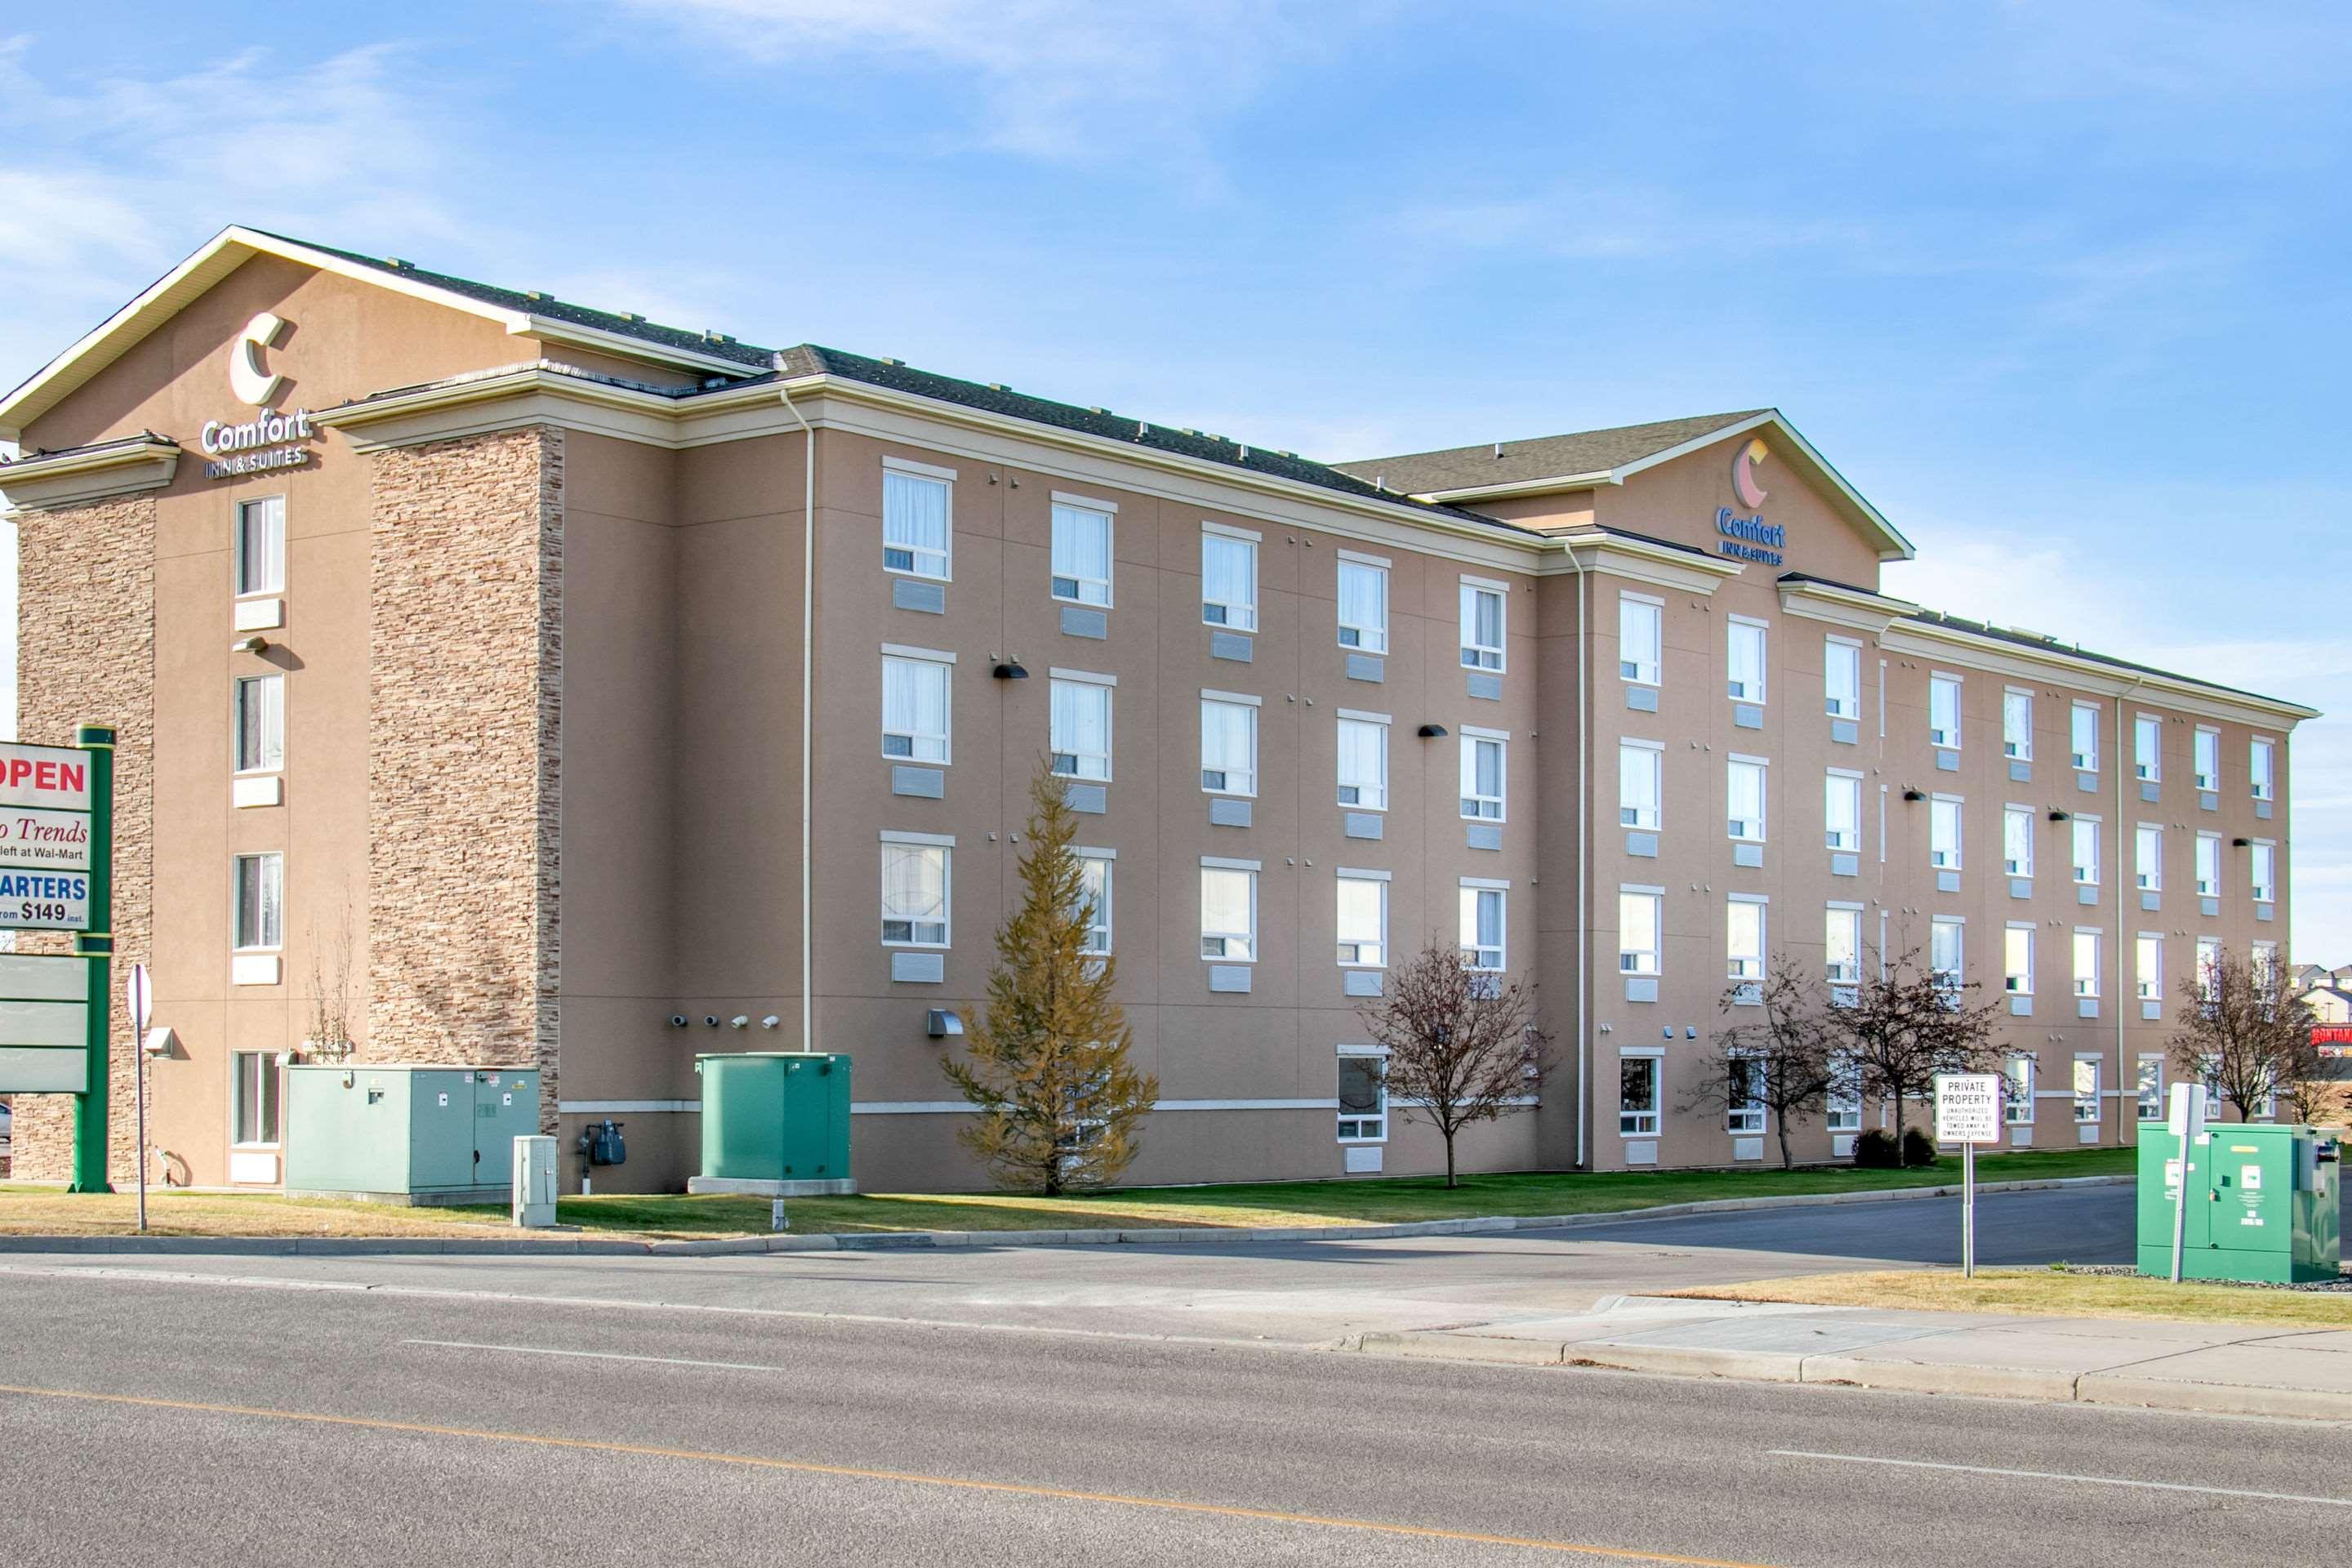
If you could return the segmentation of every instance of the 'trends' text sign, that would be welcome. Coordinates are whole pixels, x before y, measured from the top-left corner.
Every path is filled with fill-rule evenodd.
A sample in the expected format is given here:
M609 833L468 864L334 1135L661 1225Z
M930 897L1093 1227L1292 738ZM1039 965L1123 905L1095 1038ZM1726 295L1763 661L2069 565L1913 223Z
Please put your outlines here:
M85 812L90 809L89 753L78 749L0 743L0 806L28 807Z

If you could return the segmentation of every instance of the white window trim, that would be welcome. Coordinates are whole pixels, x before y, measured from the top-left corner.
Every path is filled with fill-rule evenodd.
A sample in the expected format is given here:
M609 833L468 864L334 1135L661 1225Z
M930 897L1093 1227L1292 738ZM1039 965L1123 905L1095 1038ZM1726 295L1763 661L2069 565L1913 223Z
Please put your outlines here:
M1664 648L1664 616L1665 602L1663 597L1625 590L1619 590L1621 610L1618 625L1618 643L1620 679L1624 684L1646 686L1654 689L1662 688ZM1659 633L1656 666L1653 676L1647 679L1623 675L1622 605L1628 601L1651 606L1656 610Z
M1629 1139L1650 1139L1661 1136L1665 1110L1664 1086L1664 1060L1665 1053L1660 1046L1621 1046L1618 1052L1621 1061L1627 1058L1649 1059L1656 1063L1652 1078L1654 1098L1650 1110L1632 1112L1637 1117L1647 1116L1650 1123L1646 1129L1625 1130L1623 1123L1625 1115L1621 1086L1619 1136Z
M289 570L286 529L289 497L284 491L240 499L232 503L231 519L232 524L231 558L233 599L239 602L283 595ZM277 582L274 585L247 589L234 587L244 577L244 538L243 521L246 509L273 500L279 502L279 532L278 542Z
M1261 765L1261 737L1258 732L1258 721L1254 715L1251 723L1249 770L1250 787L1244 790L1224 786L1213 788L1203 781L1200 784L1201 794L1234 798L1254 799L1257 797ZM1255 695L1201 689L1201 700L1245 707L1255 710L1263 709L1263 698ZM1196 777L1207 771L1204 755L1196 772Z
M1865 813L1864 774L1861 771L1834 767L1825 769L1823 844L1828 852L1860 854L1862 847ZM1831 778L1847 779L1854 783L1854 842L1849 846L1832 846L1828 844L1827 801L1826 781Z
M884 455L880 460L882 468L929 479L953 483L959 478L957 469L891 455Z
M2085 991L2081 988L2084 977L2077 963L2071 976L2074 994L2078 998L2099 999L2104 995L2105 969L2104 957L2104 929L2076 926L2073 930L2073 937L2094 937L2094 968L2091 976L2092 989ZM2077 955L2074 943L2070 942L2070 964Z
M1116 596L1116 537L1118 507L1116 503L1061 491L1052 491L1052 504L1101 513L1106 521L1106 541L1105 562L1107 574L1103 582L1106 598L1098 604L1080 597L1067 596L1053 591L1053 580L1057 575L1052 556L1051 517L1049 511L1047 552L1049 597L1053 602L1105 610L1114 607Z
M1199 868L1246 872L1251 874L1248 927L1244 934L1251 950L1248 958L1237 958L1228 954L1213 956L1201 954L1200 962L1212 964L1255 964L1258 960L1262 944L1259 916L1259 879L1263 867L1259 859L1202 856L1199 859ZM1206 910L1196 910L1194 951L1198 953L1200 943L1213 934L1201 928Z
M1203 519L1201 523L1202 531L1245 541L1254 543L1262 543L1264 537L1262 531L1243 527Z
M1509 731L1465 724L1459 727L1458 735L1461 741L1484 740L1497 742L1503 746L1502 780L1503 791L1496 798L1499 812L1493 816L1461 815L1460 820L1483 823L1502 824L1507 820L1508 803ZM1461 797L1457 792L1457 812ZM1457 784L1459 770L1457 759Z
M1384 813L1388 810L1391 789L1390 770L1388 764L1388 734L1382 736L1381 756L1381 801L1377 805L1361 803L1338 803L1347 810ZM1335 751L1337 722L1342 721L1377 726L1386 732L1393 728L1393 721L1391 715L1359 710L1341 708L1334 710ZM1335 760L1334 791L1340 786Z
M1377 569L1388 579L1392 574L1391 559L1341 548L1334 550L1335 625L1335 640L1341 630L1347 629L1348 623L1339 620L1337 597L1339 563L1350 563ZM1381 641L1377 648L1339 640L1336 645L1352 651L1386 657L1390 652L1391 638L1390 616L1390 594L1384 584L1382 598L1382 623L1378 629Z
M2160 1002L2164 1001L2164 953L2165 935L2162 931L2140 931L2135 936L2133 985L2136 997L2144 1001L2152 1000ZM2139 942L2152 940L2157 945L2158 970L2154 977L2155 990L2153 995L2142 988L2147 978L2140 971L2137 961L2140 954Z
M1457 928L1458 924L1458 892L1463 891L1495 891L1502 895L1499 905L1502 921L1502 942L1497 946L1502 962L1491 969L1473 966L1475 973L1500 973L1507 972L1509 934L1508 893L1511 885L1509 880L1461 876L1457 880ZM1457 929L1457 949L1463 947Z
M878 831L878 843L940 847L951 851L943 869L941 923L945 930L941 942L881 941L880 945L887 949L944 952L952 947L953 867L951 852L956 844L955 836L886 829ZM877 934L882 919L886 918L880 888L877 881Z
M1826 716L1838 719L1858 721L1861 716L1863 651L1865 646L1860 639L1828 633L1824 637L1824 646L1848 648L1853 651L1854 686L1853 710L1851 713L1829 710ZM1825 652L1824 662L1824 695L1826 700L1829 660Z
M237 694L248 682L258 683L274 680L278 683L278 761L276 764L250 767L236 766L236 752L242 742L241 726L231 736L233 777L266 777L282 774L285 771L286 718L285 706L288 689L283 673L237 676L232 678L232 721L235 725L240 717L237 711Z
M1254 548L1250 586L1250 598L1246 605L1250 622L1247 626L1234 626L1230 621L1215 622L1208 619L1205 573L1202 583L1200 623L1218 630L1230 631L1255 637L1259 629L1262 584L1256 549L1263 544L1263 533L1258 531L1202 520L1200 526L1203 536L1214 535L1247 542Z
M1337 1136L1335 1141L1342 1147L1376 1146L1388 1142L1392 1116L1384 1073L1381 1094L1381 1110L1378 1116L1382 1131L1381 1136L1374 1138ZM1336 1057L1387 1060L1391 1054L1387 1047L1373 1045L1341 1043L1336 1047ZM1335 1128L1338 1121L1349 1119L1343 1109L1335 1117ZM1360 1121L1369 1118L1359 1116L1353 1119Z
M2162 823L2135 822L2132 867L2135 890L2161 892L2164 889L2165 828ZM2140 852L2143 834L2155 834L2157 850L2152 880L2146 879L2149 874L2142 869Z
M283 850L253 850L234 852L232 858L230 926L234 953L268 954L283 952L286 898ZM247 945L235 942L238 922L238 904L241 879L240 863L248 859L277 859L278 866L279 941L274 943Z
M1769 841L1769 818L1772 792L1769 783L1769 758L1737 752L1727 754L1726 759L1727 806L1725 816L1727 836L1733 842L1761 844ZM1729 834L1728 798L1729 768L1734 763L1750 765L1763 770L1762 791L1763 797L1759 804L1764 812L1753 835Z
M1106 906L1115 906L1116 897L1115 864L1118 857L1116 848L1072 846L1070 851L1073 858L1081 861L1098 860L1106 863L1108 887L1111 896L1106 900ZM1087 956L1108 956L1114 950L1116 934L1113 907L1105 907L1097 911L1105 935L1104 945L1099 949L1083 949Z
M1727 977L1736 981L1760 982L1769 967L1770 953L1769 895L1735 891L1725 894L1727 906L1733 904L1753 905L1765 911L1759 921L1760 946L1756 957L1759 966L1756 975L1733 974L1728 968L1732 959L1728 950L1728 931L1727 928L1726 959Z
M2036 693L2032 688L2005 684L2003 690L2002 721L2002 747L2004 757L2012 761L2030 762L2033 759L2033 715ZM2011 743L2008 734L2008 699L2011 696L2023 696L2027 700L2028 722L2021 742L2022 750L2012 752L2009 750Z
M1963 740L1966 730L1964 710L1966 696L1966 678L1958 672L1930 668L1929 714L1930 743L1937 749L1956 751L1963 749ZM1937 739L1935 730L1933 713L1933 690L1935 681L1948 681L1956 688L1954 702L1954 729L1950 739Z
M2002 805L2002 835L2000 848L2005 877L2020 879L2032 879L2038 858L2035 830L2040 816L2038 808L2022 803L2008 802ZM2026 857L2022 869L2010 868L2008 825L2011 818L2022 815L2027 824L2025 842Z
M1958 870L1965 868L1966 855L1965 797L1958 795L1938 793L1930 795L1930 867L1937 870ZM1955 832L1951 860L1948 863L1936 862L1933 828L1934 808L1937 805L1949 805L1955 808L1953 818Z
M2032 940L2038 932L2038 923L2032 921L2011 921L2004 922L2004 932L2025 931L2029 939L2026 947L2026 963L2023 986L2012 988L2006 984L2010 976L2007 962L2007 938L2005 933L2003 947L2004 966L2003 971L2005 994L2014 996L2032 996L2035 994L2038 982L2038 942Z
M943 570L936 575L909 568L898 568L884 564L882 569L886 574L906 576L921 581L950 583L953 580L953 553L957 531L954 521L954 487L957 470L910 459L886 455L880 459L882 468L929 479L945 482L949 487L947 524L942 550Z
M2254 838L2250 841L2248 858L2249 892L2252 901L2260 904L2275 904L2277 890L2277 841L2270 838ZM2272 884L2264 894L2252 879L2256 850L2268 850L2271 863Z
M2190 762L2192 784L2201 793L2218 793L2221 785L2221 732L2218 727L2200 724L2194 730ZM2210 775L2200 774L2197 767L2197 752L2201 743L2209 738L2211 744L2213 769Z
M1120 509L1118 502L1083 494L1055 490L1050 492L1052 502L1106 512L1115 516Z
M879 645L881 658L913 662L931 663L947 667L950 671L945 712L946 725L941 736L943 755L937 760L898 755L884 750L880 754L887 760L901 765L946 767L953 764L953 691L952 670L958 660L954 651L931 649L885 642ZM888 731L877 726L877 745L881 744Z
M1107 697L1105 702L1103 773L1098 777L1077 774L1055 774L1082 784L1108 784L1115 780L1117 717L1115 702ZM1118 683L1117 676L1049 667L1048 752L1050 764L1053 749L1051 732L1050 680L1115 689Z
M1625 935L1620 921L1619 938L1620 973L1644 978L1663 976L1664 973L1664 953L1666 934L1664 928L1664 902L1666 889L1662 886L1621 883L1618 890L1622 899L1626 894L1646 895L1657 900L1654 938L1655 946L1648 950L1630 949L1625 946ZM1628 952L1650 951L1654 962L1654 969L1647 971L1623 969L1622 958Z
M1369 963L1354 960L1337 960L1338 966L1344 970L1379 971L1388 969L1390 910L1387 885L1392 882L1392 873L1387 870L1346 868L1342 867L1334 869L1336 924L1336 883L1342 880L1366 881L1381 884L1383 889L1380 901L1380 928L1376 940L1382 956L1381 962ZM1336 960L1337 937L1335 933L1334 952Z
M2159 714L2136 711L2134 715L2133 747L2134 773L2136 781L2161 783L2163 774L2163 753L2164 717ZM2156 725L2156 745L2149 765L2152 771L2145 773L2139 771L2138 747L2139 727L2143 722Z
M1828 976L1826 983L1834 985L1853 985L1860 983L1864 950L1864 929L1862 918L1866 907L1862 902L1832 900L1825 901L1824 940L1825 954L1823 973ZM1826 955L1826 914L1832 911L1852 913L1854 917L1854 973L1849 977L1840 977L1827 974L1828 965Z
M274 1152L282 1150L287 1111L283 1070L277 1059L279 1053L273 1051L248 1051L233 1049L227 1053L231 1081L227 1103L230 1149L237 1151ZM277 1101L279 1138L266 1142L247 1142L236 1139L238 1096L242 1089L242 1081L238 1068L238 1058L257 1057L268 1072L278 1078Z
M1622 766L1621 761L1620 795L1621 826L1629 831L1663 832L1664 783L1663 759L1665 749L1664 742L1629 736L1620 736L1618 742L1621 752L1627 748L1653 752L1657 758L1655 766L1656 799L1654 809L1655 821L1648 826L1623 824L1621 819L1623 808Z
M2070 873L2074 879L2074 885L2096 887L2104 885L2105 865L2107 847L2103 830L2104 817L2099 815L2077 812L2072 817L2068 834L2068 851ZM2074 824L2088 824L2094 830L2092 836L2096 862L2091 868L2094 877L2086 880L2077 874L2080 868L2074 865Z
M2249 736L2248 755L2250 797L2257 800L2275 801L2279 745L2275 738L2259 734ZM2252 757L2258 748L2266 752L2269 758L2268 779L2263 781L2255 774L2252 766Z
M2197 896L2218 899L2223 896L2222 853L2222 837L2219 832L2199 831L2196 835L2192 858L2192 882ZM2214 875L2210 888L2199 870L2205 858L2205 847L2211 845L2211 863Z
M1475 673L1502 674L1507 670L1507 659L1509 605L1512 585L1506 582L1464 574L1458 575L1460 586L1492 592L1497 596L1500 605L1500 642L1493 648L1498 661L1494 665L1461 666L1463 669ZM1458 643L1457 658L1461 649L1476 649L1484 652L1484 646L1463 640ZM1472 628L1462 625L1457 629L1465 638ZM1459 617L1459 593L1457 589L1457 621Z
M2072 699L2069 716L2068 756L2074 771L2086 773L2099 773L2104 758L2100 716L2104 711L2102 704ZM2085 710L2094 715L2091 731L2093 749L2090 762L2083 763L2073 748L2074 728L2074 715Z
M1730 627L1734 626L1754 626L1764 632L1765 645L1758 673L1759 690L1754 694L1732 698L1727 700L1759 706L1768 705L1770 688L1769 670L1771 623L1767 619L1733 613L1726 616L1727 637L1726 646L1727 662L1726 688L1727 693Z

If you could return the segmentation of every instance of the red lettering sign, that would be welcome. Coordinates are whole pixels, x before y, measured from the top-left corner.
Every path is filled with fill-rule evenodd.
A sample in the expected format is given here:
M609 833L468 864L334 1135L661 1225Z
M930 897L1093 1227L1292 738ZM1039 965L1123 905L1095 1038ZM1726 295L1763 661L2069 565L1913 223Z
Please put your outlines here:
M2352 1044L2352 1025L2317 1025L2311 1027L2310 1039L2315 1046L2324 1044Z

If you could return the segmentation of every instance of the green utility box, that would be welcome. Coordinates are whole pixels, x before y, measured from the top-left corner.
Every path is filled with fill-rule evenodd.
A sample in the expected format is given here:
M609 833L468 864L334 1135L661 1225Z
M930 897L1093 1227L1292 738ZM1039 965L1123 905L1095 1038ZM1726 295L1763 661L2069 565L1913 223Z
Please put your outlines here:
M743 1053L698 1055L695 1068L700 1079L701 1173L688 1181L688 1193L725 1193L779 1197L844 1194L856 1191L850 1173L851 1058L838 1055L793 1053Z
M2335 1132L2308 1126L2214 1122L2192 1142L2187 1163L2187 1205L2183 1222L2182 1278L2276 1283L2335 1280L2340 1271L2339 1144ZM2138 1126L2137 1269L2142 1276L2170 1277L2179 1142L2162 1121L2143 1121Z
M342 1197L404 1205L505 1203L509 1198L513 1138L540 1133L540 1074L534 1070L431 1066L300 1064L288 1068L285 1184L288 1194Z

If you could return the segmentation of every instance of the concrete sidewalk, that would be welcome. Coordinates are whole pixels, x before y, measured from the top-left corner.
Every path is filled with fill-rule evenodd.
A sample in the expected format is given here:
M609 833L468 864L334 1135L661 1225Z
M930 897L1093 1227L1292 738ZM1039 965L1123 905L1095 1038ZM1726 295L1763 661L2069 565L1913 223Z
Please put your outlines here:
M1889 1310L1634 1296L1606 1300L1589 1313L1524 1318L1404 1332L1368 1332L1348 1342L1346 1349L1381 1354L1551 1366L1595 1366L1650 1373L2148 1407L2215 1414L2289 1416L2352 1423L2352 1331L2161 1321Z

